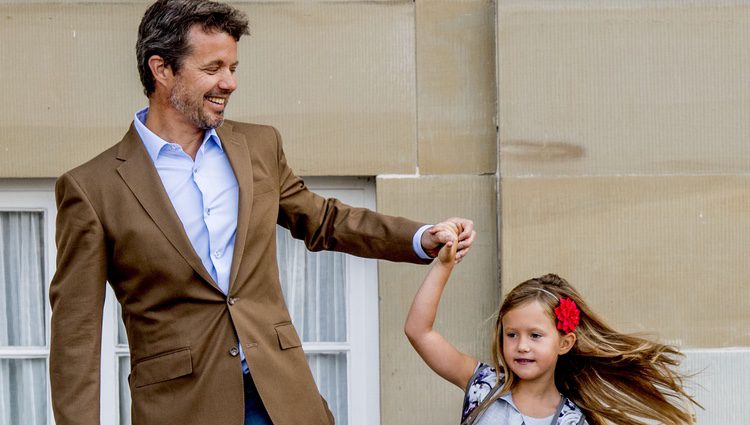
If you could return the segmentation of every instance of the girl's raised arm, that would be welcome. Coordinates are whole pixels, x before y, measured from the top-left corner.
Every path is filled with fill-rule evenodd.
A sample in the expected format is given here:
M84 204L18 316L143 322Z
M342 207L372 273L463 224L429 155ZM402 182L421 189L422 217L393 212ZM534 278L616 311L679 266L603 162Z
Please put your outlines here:
M413 301L406 320L404 330L411 344L428 366L439 375L463 390L474 372L477 364L477 360L457 349L433 328L441 295L455 264L455 259L457 240L456 236L452 242L448 242L440 251L436 262L430 269L416 295ZM449 229L457 235L459 230L453 227Z

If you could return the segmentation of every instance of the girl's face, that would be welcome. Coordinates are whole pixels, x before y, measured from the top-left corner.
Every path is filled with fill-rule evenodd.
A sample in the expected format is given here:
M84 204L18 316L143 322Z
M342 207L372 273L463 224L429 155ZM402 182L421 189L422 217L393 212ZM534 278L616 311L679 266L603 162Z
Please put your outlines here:
M554 372L558 356L565 353L571 349L576 337L572 334L561 336L553 320L547 313L544 306L539 302L535 300L520 305L508 311L502 318L502 325L503 357L506 364L521 381L550 382L554 384Z

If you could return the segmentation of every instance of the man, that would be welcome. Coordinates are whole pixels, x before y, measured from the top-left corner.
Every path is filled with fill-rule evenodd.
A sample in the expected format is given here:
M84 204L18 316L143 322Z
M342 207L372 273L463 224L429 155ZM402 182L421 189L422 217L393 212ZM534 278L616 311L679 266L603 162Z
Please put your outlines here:
M272 127L224 121L224 111L236 86L237 42L247 31L247 17L228 5L201 0L160 0L147 10L140 25L137 45L138 67L150 107L136 113L133 124L118 144L57 180L57 271L49 289L53 313L50 364L53 406L57 425L99 423L99 375L102 307L108 280L120 302L130 345L132 416L133 424L271 424L284 425L333 423L332 416L314 383L280 290L275 250L275 233L277 222L313 250L337 250L361 256L419 263L429 261L422 249L433 256L444 243L457 243L460 257L466 254L475 236L471 220L450 219L463 231L456 242L454 235L409 220L377 214L312 194L287 166L278 133Z

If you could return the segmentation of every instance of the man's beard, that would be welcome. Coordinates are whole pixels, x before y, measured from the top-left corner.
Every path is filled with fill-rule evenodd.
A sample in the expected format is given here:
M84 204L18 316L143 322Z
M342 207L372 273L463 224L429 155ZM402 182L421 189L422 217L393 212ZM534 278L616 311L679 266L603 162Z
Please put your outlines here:
M189 95L182 82L178 82L171 91L170 96L170 103L190 121L198 128L205 130L216 128L222 125L224 119L223 114L213 117L204 110L203 105L203 98L197 101Z

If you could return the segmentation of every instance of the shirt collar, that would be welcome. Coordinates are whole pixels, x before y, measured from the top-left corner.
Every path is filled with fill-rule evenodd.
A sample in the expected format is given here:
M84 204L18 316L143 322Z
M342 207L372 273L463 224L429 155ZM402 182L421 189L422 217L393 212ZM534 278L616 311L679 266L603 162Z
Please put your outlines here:
M152 161L156 162L159 154L165 146L169 143L148 129L145 124L149 108L145 107L135 113L134 120L134 125ZM223 151L223 147L215 129L212 128L204 132L204 137L200 149L205 149L207 144L212 141Z

